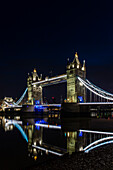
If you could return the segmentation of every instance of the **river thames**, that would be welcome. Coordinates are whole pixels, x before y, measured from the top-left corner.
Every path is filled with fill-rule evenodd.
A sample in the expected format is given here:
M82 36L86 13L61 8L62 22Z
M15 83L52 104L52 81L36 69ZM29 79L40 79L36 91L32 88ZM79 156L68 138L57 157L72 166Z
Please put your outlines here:
M27 115L27 113L22 115L16 115L12 114L3 116L0 117L0 148L1 152L0 156L2 161L1 162L1 169L29 169L36 166L40 168L52 161L58 161L65 162L65 158L71 157L72 160L76 157L76 165L74 166L72 161L72 167L75 167L79 165L82 166L82 162L80 163L80 156L82 153L82 160L85 159L84 155L90 155L95 152L96 152L100 149L103 151L106 146L99 147L99 148L93 149L87 153L84 153L84 148L95 141L104 138L108 138L113 136L111 126L108 126L107 133L103 133L101 127L101 123L106 123L107 121L109 125L112 124L113 119L101 118L88 118L72 117L74 118L68 117L61 117L59 112L52 112L51 114L41 115L36 114L31 116ZM100 130L101 131L97 131L97 129ZM48 168L51 166L49 164ZM83 129L88 130L84 131ZM94 124L94 126L90 126ZM77 164L77 160L79 160L78 162ZM86 160L87 163L87 157ZM96 120L96 125L95 123Z

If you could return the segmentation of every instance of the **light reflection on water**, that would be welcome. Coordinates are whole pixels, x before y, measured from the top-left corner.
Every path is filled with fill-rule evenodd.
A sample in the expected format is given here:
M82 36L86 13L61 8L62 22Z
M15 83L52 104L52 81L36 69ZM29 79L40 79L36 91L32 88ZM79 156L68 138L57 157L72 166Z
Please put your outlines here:
M85 147L92 142L103 137L105 137L109 135L95 134L85 133L79 132L79 129L90 129L92 124L92 120L88 118L78 118L80 117L72 118L61 118L60 120L60 115L55 113L54 115L50 115L42 117L43 116L39 117L29 118L27 116L23 118L18 116L19 117L15 116L14 120L18 121L22 121L22 125L21 126L23 129L28 138L28 147L29 155L34 157L35 159L37 155L49 154L53 154L61 156L62 155L68 152L70 154L77 151L82 151L84 147ZM14 126L12 125L5 127L6 122L6 118L5 117L1 117L0 125L7 131L10 130L10 131L14 129ZM99 127L98 123L97 125L92 128ZM97 122L98 121L93 119L93 121ZM8 118L10 120L11 120L9 116ZM101 130L101 125L100 128Z

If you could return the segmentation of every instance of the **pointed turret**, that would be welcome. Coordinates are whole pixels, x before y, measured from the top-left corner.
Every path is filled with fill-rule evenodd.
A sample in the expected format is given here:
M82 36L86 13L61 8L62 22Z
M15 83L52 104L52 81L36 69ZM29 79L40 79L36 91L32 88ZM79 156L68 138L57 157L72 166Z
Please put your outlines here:
M33 73L33 81L37 81L38 79L38 75L36 69L34 69L32 75Z
M74 57L73 63L76 63L78 69L80 66L80 60L79 62L77 51L75 54L75 59Z
M42 74L40 74L40 80L42 80Z
M85 71L86 70L85 61L84 59L83 61L83 65L82 70Z
M76 51L75 56L77 59L78 57L78 55Z
M35 67L33 72L36 73L37 72L36 69Z
M69 59L68 57L67 59L67 65L69 65L70 64Z
M67 60L67 69L70 69L70 65L69 58Z

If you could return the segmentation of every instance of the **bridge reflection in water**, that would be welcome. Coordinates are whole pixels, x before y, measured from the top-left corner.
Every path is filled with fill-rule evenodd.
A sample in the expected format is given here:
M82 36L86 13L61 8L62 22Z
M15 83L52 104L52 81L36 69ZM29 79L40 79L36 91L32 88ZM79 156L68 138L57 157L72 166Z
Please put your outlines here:
M101 146L102 146L102 143L107 144L113 142L113 129L112 125L113 123L113 119L109 119L101 118L100 119L94 118L82 118L78 117L74 118L60 118L59 113L57 117L55 112L54 117L49 115L44 117L30 118L25 118L19 117L19 121L23 122L20 125L23 130L27 136L28 140L28 150L31 156L35 157L39 155L47 154L53 154L59 156L61 156L66 153L72 154L72 152L81 151L86 151L86 147L90 151L93 149L96 149L95 144ZM12 125L11 126L10 122L7 130L13 130ZM1 117L3 127L5 128L4 123L4 118ZM13 118L16 120L17 116Z

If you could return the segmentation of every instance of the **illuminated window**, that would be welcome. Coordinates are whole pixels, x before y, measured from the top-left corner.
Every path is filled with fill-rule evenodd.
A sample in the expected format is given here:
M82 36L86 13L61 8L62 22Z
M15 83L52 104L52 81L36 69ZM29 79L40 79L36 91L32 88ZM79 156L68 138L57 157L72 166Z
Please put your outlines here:
M36 77L33 77L33 81L36 81Z
M77 68L79 68L79 65L77 65Z

